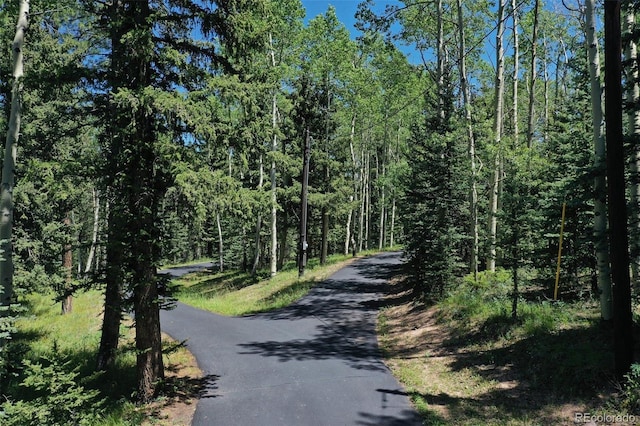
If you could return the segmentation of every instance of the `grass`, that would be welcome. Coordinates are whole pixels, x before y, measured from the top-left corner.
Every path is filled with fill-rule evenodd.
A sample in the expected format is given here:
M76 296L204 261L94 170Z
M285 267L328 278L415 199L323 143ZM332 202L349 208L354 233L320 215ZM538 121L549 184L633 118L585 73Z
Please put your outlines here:
M164 341L165 355L164 359L167 376L166 385L174 388L153 405L138 407L132 402L136 386L135 353L132 329L128 320L121 328L122 339L115 365L105 373L94 373L95 358L100 338L102 295L95 290L75 296L73 312L61 316L59 303L54 303L51 295L31 295L25 300L26 311L16 322L17 332L12 341L13 354L12 371L15 375L13 382L6 387L13 400L30 401L37 396L33 389L20 385L25 373L24 362L40 364L44 366L59 365L63 375L71 373L76 375L75 382L88 392L98 392L93 407L83 407L96 412L91 424L108 426L125 425L162 424L163 409L172 401L176 400L176 392L180 392L183 399L189 392L197 394L197 390L185 375L198 378L200 371L185 367L195 364L189 352L185 349L168 340ZM49 395L44 403L54 403L56 395ZM176 374L177 370L183 370L181 376ZM62 395L66 390L60 389Z
M610 330L600 322L597 301L557 303L529 297L519 301L518 318L511 319L510 283L503 282L486 286L463 283L436 305L425 305L415 302L393 304L380 313L378 329L383 352L392 371L405 386L416 407L428 425L526 425L573 424L574 413L607 410L609 414L639 414L622 412L603 397L614 393Z
M169 262L163 264L157 269L167 269L177 267L187 266L194 265L202 263L210 262L214 262L213 258L208 257L204 257L202 258L194 259L190 261L186 262L179 262L175 263Z
M255 278L248 273L237 271L231 271L220 273L207 270L189 274L175 280L178 287L177 298L182 302L201 309L228 316L238 316L276 310L289 305L304 296L316 283L325 279L335 272L354 260L353 256L331 255L324 266L319 264L317 259L310 259L304 277L299 280L297 266L292 263L287 264L275 277L269 277L268 271L260 271ZM367 255L374 252L368 252L361 255Z

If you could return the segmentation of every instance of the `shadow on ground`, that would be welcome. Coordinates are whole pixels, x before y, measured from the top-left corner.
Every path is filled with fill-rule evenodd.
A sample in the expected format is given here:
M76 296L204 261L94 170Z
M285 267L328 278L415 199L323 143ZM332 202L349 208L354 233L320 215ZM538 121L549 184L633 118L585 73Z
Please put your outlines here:
M198 378L188 377L170 378L166 380L163 386L163 395L168 398L182 402L186 402L193 399L212 398L219 397L216 393L219 376L215 375L208 375ZM171 405L170 401L166 405Z
M288 307L275 312L246 317L280 321L315 320L319 322L316 328L317 332L312 339L296 339L288 341L276 341L252 342L241 345L244 354L257 354L268 357L276 357L283 362L294 360L318 360L335 358L344 360L347 364L356 369L376 371L385 371L386 367L381 360L381 353L377 345L376 324L377 311L383 304L382 299L389 290L386 282L401 269L401 263L383 264L370 262L364 259L352 265L356 270L356 274L326 280L317 284L303 299ZM398 259L397 254L383 254L376 259Z
M404 362L418 363L425 358L424 367L416 366L411 369L428 368L431 358L435 365L443 365L451 381L452 373L471 378L470 383L479 383L482 390L486 385L490 390L474 392L472 397L459 396L454 384L444 390L431 393L411 392L408 396L417 401L427 425L448 424L442 419L438 420L434 407L446 407L447 418L462 419L460 424L496 424L495 419L511 419L518 424L534 418L537 424L569 424L573 410L601 408L602 396L612 392L613 364L611 330L598 320L588 321L581 327L567 329L551 330L543 326L530 329L527 338L512 332L520 323L511 319L510 314L492 316L476 326L450 327L435 315L425 315L429 309L417 303L413 309L402 310L404 320L409 321L414 319L412 314L419 311L424 330L412 344L385 347L385 353L389 358ZM404 292L387 300L394 306L406 304ZM394 337L400 339L407 335L404 331Z

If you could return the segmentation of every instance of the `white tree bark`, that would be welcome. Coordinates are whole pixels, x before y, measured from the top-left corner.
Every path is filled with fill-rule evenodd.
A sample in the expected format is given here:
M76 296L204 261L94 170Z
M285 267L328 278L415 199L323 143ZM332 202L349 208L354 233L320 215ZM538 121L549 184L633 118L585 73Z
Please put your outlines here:
M350 206L348 215L347 220L345 236L344 253L346 256L349 252L349 247L352 236L351 224L353 219L354 211L353 207L354 195L351 195L349 200ZM356 118L356 114L353 114L351 122L351 129L349 143L352 162L353 172L356 173L357 168L357 164L355 156L354 146L355 132ZM358 178L354 177L354 194L358 195L357 194L358 185Z
M527 147L531 149L535 127L535 87L537 79L537 44L539 20L539 0L535 0L534 7L534 19L532 33L531 62L529 96L528 124L527 135Z
M384 164L382 164L382 172L381 177L382 175L383 184L381 188L380 214L379 227L379 240L378 249L382 250L384 246L385 234L385 221L386 207L385 202L386 204L386 185L384 184L385 176L386 172ZM375 161L378 162L378 160Z
M514 143L516 147L519 145L519 110L518 106L519 82L519 60L520 62L519 53L519 17L518 6L515 0L511 0L513 43L513 53L514 67L512 81L513 79L513 89L512 118ZM460 19L459 15L459 26L463 23Z
M633 284L636 289L640 288L640 243L637 238L640 234L640 185L637 180L640 175L640 150L636 142L632 156L631 169L633 178L631 180L631 200L633 208L632 213L635 217L630 221L636 225L634 230L635 236L632 240L632 252L633 256L631 265L633 281ZM626 10L624 18L624 25L623 29L626 44L624 54L627 65L627 102L636 106L640 100L640 86L638 83L639 73L637 60L638 58L637 46L631 35L635 28L635 14L630 10ZM636 141L640 139L640 111L635 108L630 108L628 114L628 132Z
M595 179L594 224L595 249L598 279L598 286L600 293L601 316L605 320L612 319L612 301L609 256L607 238L607 207L605 203L606 191L605 164L606 156L602 99L602 87L600 75L600 62L598 41L596 31L595 0L585 0L585 20L591 88L593 139L595 155L594 165L598 172Z
M18 20L12 47L13 73L13 84L11 98L11 108L1 177L0 198L0 283L2 291L0 307L9 307L14 296L13 283L13 250L12 243L14 206L13 201L13 193L15 182L15 170L17 147L20 134L22 103L21 97L22 87L22 79L24 75L23 60L23 50L26 32L28 28L29 0L22 0L20 4ZM6 316L8 312L1 309L0 316Z
M84 270L84 275L88 275L91 270L92 266L95 256L98 239L99 228L100 222L100 200L98 191L94 188L92 191L93 207L94 218L93 224L92 235L92 239L90 249L87 257L86 264Z
M217 209L216 214L216 221L218 237L218 264L219 262L218 268L219 272L224 272L224 251L223 238L220 213Z
M366 179L364 163L364 148L361 153L360 176L360 204L358 236L358 252L362 251L364 242L363 240L364 228L364 219L366 204L366 188Z
M497 253L497 240L499 192L502 166L501 156L503 127L504 97L504 44L504 18L505 0L499 0L498 17L498 23L496 37L496 72L494 110L495 111L494 126L494 143L496 151L494 161L494 174L492 183L489 216L489 253L487 265L489 271L495 272Z
M470 270L474 277L474 281L477 281L478 269L479 243L478 208L477 175L475 140L472 121L470 91L467 77L466 66L466 49L462 0L457 0L457 12L459 36L459 69L461 86L463 97L468 139L468 152L471 169L470 186L470 205L472 246L472 250L470 264ZM517 105L514 101L514 130L517 141ZM514 96L517 100L517 80L514 83ZM517 37L517 30L514 29L514 37ZM517 78L517 70L513 77ZM514 17L515 15L515 5L514 7ZM516 70L517 68L517 58L516 60Z
M277 273L277 210L277 173L275 159L272 159L270 174L271 186L271 236L270 259L270 274L273 278ZM274 154L278 151L277 125L277 117L278 113L277 104L277 97L275 92L272 99L272 126L273 136L271 149ZM272 34L269 34L270 54L271 64L274 70L276 65Z
M371 189L370 162L370 153L367 153L365 165L365 224L364 249L367 250L369 249L369 233L370 229L371 209Z
M542 58L543 62L544 93L544 116L543 141L545 145L548 140L549 126L550 122L549 119L550 115L549 113L550 101L549 92L550 82L548 68L548 60L547 47L546 36L543 39L543 49L544 53Z
M443 4L442 0L437 0L437 81L439 97L438 98L438 114L441 126L442 124L443 126L446 118L445 115L445 55L444 32Z

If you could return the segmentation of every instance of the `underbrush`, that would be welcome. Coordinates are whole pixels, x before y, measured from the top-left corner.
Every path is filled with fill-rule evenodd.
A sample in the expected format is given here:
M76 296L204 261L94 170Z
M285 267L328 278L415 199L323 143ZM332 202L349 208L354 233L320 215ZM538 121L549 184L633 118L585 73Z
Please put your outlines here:
M467 277L435 305L422 305L416 302L383 311L380 321L383 349L394 372L406 387L417 408L429 424L494 425L572 424L574 412L605 412L611 415L640 414L640 365L634 368L624 385L616 385L613 377L613 358L610 326L600 320L597 300L550 301L539 288L522 286L516 318L512 317L512 299L510 274L502 271L495 274L481 273L477 283ZM417 321L412 330L403 323Z
M120 332L123 337L114 365L107 372L94 372L94 365L100 337L102 295L95 290L74 297L74 310L66 315L60 315L60 307L50 295L32 295L23 302L27 309L15 323L17 331L10 342L6 355L9 367L6 372L1 388L3 399L0 405L0 425L86 425L115 426L140 425L151 415L145 406L135 406L136 373L135 368L136 360L131 328L125 323ZM164 341L166 366L183 362L189 353L183 348L176 350L175 344Z
M612 357L609 327L600 321L598 304L595 300L587 300L567 302L547 300L542 293L535 297L535 291L528 292L529 299L518 299L517 317L512 316L511 283L505 271L494 274L482 273L477 285L467 278L438 305L439 321L456 330L457 338L465 340L467 346L473 349L488 348L493 363L500 365L513 365L515 369L532 387L552 391L562 391L564 395L593 395L596 387L610 379L612 372Z

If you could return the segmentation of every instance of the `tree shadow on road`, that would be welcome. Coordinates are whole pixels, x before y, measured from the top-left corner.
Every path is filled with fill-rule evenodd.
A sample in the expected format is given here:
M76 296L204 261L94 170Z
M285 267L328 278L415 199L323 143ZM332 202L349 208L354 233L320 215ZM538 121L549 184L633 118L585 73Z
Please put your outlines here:
M341 359L353 368L374 371L386 371L377 342L376 327L377 310L382 305L380 301L388 290L387 280L399 271L399 265L394 261L400 257L397 253L380 255L386 256L384 261L364 259L352 265L357 273L343 279L339 278L330 279L317 284L306 297L286 308L279 311L247 317L256 319L293 322L303 320L317 321L314 336L310 339L298 339L283 341L252 342L240 345L244 350L243 354L258 354L268 357L277 357L280 361L301 360Z

